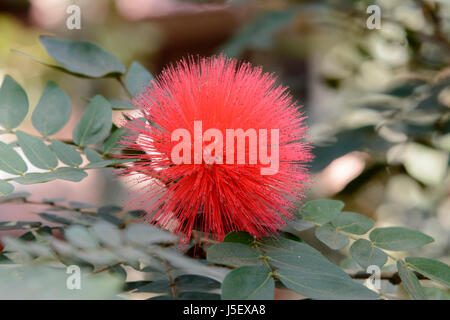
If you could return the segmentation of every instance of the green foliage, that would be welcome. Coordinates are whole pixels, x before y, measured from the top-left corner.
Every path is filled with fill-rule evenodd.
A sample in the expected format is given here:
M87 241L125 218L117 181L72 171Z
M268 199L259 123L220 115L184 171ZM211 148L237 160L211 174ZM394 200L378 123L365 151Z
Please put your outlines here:
M450 288L450 267L442 262L436 260L425 258L415 257L405 258L406 263L413 269L435 281L439 282L446 286Z
M403 285L413 299L448 298L448 293L436 287L422 287L423 276L446 287L450 287L450 267L442 262L426 258L408 257L405 262L386 252L410 250L434 242L433 238L418 231L399 227L377 228L372 220L360 214L343 210L344 203L337 200L312 200L303 205L293 221L276 237L256 238L245 232L237 230L228 234L221 243L191 242L184 248L176 247L178 240L174 235L146 222L153 212L129 211L117 206L96 207L89 204L62 199L44 199L40 202L30 200L27 193L13 193L15 183L27 185L52 181L56 179L77 182L85 178L88 170L109 167L118 167L133 160L116 160L112 154L121 152L121 141L126 135L126 129L112 125L113 111L135 109L130 101L96 95L92 98L72 134L73 141L47 138L58 133L68 122L71 110L69 97L53 82L48 82L30 119L39 136L16 129L28 115L28 98L21 86L7 74L0 90L0 134L8 134L18 139L10 144L0 143L0 170L14 176L0 181L0 203L11 202L36 203L47 207L36 214L36 221L0 221L0 230L21 230L25 232L20 238L4 237L5 248L0 257L0 298L12 298L25 297L81 299L116 298L118 294L146 293L152 299L274 299L276 287L293 291L310 299L378 299L383 296L383 289L373 291L351 277L351 272L336 265L302 239L302 234L294 232L315 228L314 233L318 240L334 250L349 248L350 255L340 266L366 269L374 265L396 271ZM48 53L60 65L49 65L58 70L81 77L118 79L130 97L136 96L154 77L139 62L133 62L128 69L110 53L90 42L41 37L41 41ZM296 10L287 9L283 11L261 13L238 31L225 48L228 53L238 56L247 49L266 49L272 44L275 33L285 27L294 17ZM393 143L379 136L375 124L342 130L335 134L335 143L317 146L314 170L323 168L338 156L362 149L385 152ZM448 86L448 80L441 80L431 83L421 80L405 82L383 93L398 99L415 99L414 111L440 114L444 109L438 95ZM398 126L409 136L416 138L432 130L395 117L404 111L398 108L393 113L388 104L371 108L394 116L387 125ZM67 276L65 267L74 264L82 268L83 291L68 291L65 286ZM402 163L408 174L428 186L437 183L420 166L412 165L406 157ZM438 159L432 163L448 166L446 153L440 150L425 159ZM130 268L145 274L145 280L126 282ZM449 120L444 118L430 126L444 134ZM35 166L43 172L29 172L21 153ZM198 252L207 258L190 258ZM434 151L432 142L426 151Z
M227 300L272 300L274 297L274 291L275 285L272 277L270 268L263 266L245 266L235 269L227 274L222 285L222 299Z
M51 140L51 143L50 147L59 159L62 162L67 165L74 167L76 167L82 164L83 160L79 152L72 146L58 140Z
M0 170L12 174L21 175L28 170L26 163L22 159L18 153L10 146L0 141L0 155L1 153L0 162Z
M301 210L301 214L304 220L310 221L315 223L322 224L326 223L336 218L344 206L343 202L336 200L314 200L310 201L303 206Z
M121 62L115 57L96 45L89 42L84 41L61 39L45 36L41 36L40 41L46 49L50 56L61 65L57 67L64 71L73 74L86 77L114 77L125 73L125 68Z
M398 272L404 286L412 298L416 300L426 300L425 292L418 279L414 273L406 268L404 261L399 260L397 263Z
M73 135L73 139L76 144L82 147L96 143L103 139L110 131L112 124L112 110L108 101L97 94L91 101L81 119L74 130Z
M27 115L29 106L28 101L27 95L23 89L13 78L8 75L6 75L3 81L2 85L0 89L0 126L8 131L13 129L20 125L23 121Z
M128 91L133 97L138 95L144 88L144 86L148 86L150 82L153 78L152 74L139 63L137 62L133 62L130 67L127 73L125 81L125 85Z
M70 101L67 95L57 85L57 84L51 81L47 84L41 97L32 115L32 121L33 125L39 132L42 136L46 137L54 134L61 130L63 126L67 123L70 117L71 110L70 105Z
M383 251L375 246L369 241L365 239L359 239L354 242L350 248L350 253L352 257L359 265L365 269L371 265L375 265L381 267L387 262L388 258L387 254Z
M22 131L18 130L16 133L19 145L30 162L35 166L42 169L50 170L55 168L58 164L58 160L56 156L48 146L44 143L43 139L28 134Z
M379 228L375 229L371 232L369 236L371 241L377 246L384 249L397 251L406 250L419 247L425 245L434 241L433 238L418 231L399 227L389 227L385 228Z

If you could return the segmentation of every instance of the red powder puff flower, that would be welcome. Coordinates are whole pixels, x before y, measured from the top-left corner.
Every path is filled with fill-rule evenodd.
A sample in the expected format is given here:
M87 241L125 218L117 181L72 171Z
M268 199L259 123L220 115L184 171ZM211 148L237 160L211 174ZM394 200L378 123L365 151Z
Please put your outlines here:
M312 158L309 144L304 141L306 128L300 108L283 86L276 86L274 77L247 63L237 65L236 60L221 56L195 60L184 60L164 70L134 102L141 112L141 117L132 119L125 124L131 134L121 142L132 152L125 156L140 159L120 172L125 175L139 174L138 184L145 180L154 182L150 188L147 182L143 195L137 198L145 210L153 213L151 222L180 234L184 241L189 240L193 230L199 230L220 241L228 232L236 230L246 231L257 237L269 235L279 231L292 216L291 212L295 207L295 203L302 200L308 177L306 165Z

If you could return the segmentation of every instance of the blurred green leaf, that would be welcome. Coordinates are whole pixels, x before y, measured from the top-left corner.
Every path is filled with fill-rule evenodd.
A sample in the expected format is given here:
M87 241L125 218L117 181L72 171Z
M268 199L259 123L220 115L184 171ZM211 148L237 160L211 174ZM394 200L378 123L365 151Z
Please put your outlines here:
M253 243L254 239L249 233L242 231L233 231L229 233L224 237L223 242L227 242L240 243L247 245L251 245Z
M338 250L346 247L349 243L349 238L344 234L343 234L332 225L330 224L324 224L315 230L315 234L318 239L325 244L330 248L334 250Z
M122 234L120 230L114 225L106 222L101 221L96 223L91 227L96 236L99 241L103 244L109 246L115 247L121 245L122 241Z
M271 270L265 266L244 266L233 270L226 276L222 284L222 299L227 300L272 300L274 297L274 292L275 286L273 278L271 276Z
M112 110L109 102L99 95L96 95L90 102L87 109L79 122L73 132L73 139L76 144L83 147L96 143L103 139L110 131L112 124Z
M103 153L106 154L113 152L117 152L117 151L120 146L120 142L123 137L126 133L126 129L122 127L120 128L113 126L113 128L112 132L103 144Z
M249 22L243 25L232 38L231 40L227 42L224 46L220 48L220 52L224 52L227 56L234 57L239 57L245 49L249 48L254 49L268 49L273 43L273 38L275 34L290 23L296 14L296 11L290 8L285 10L275 11L273 10L261 13L255 17Z
M14 186L10 183L6 181L0 179L0 196L6 196L10 194L14 191Z
M264 243L262 247L268 259L269 264L276 269L276 274L286 287L308 297L315 299L373 299L377 298L377 294L351 279L343 270L329 261L318 251L307 244L285 239L279 240L269 240Z
M57 156L64 164L75 167L81 165L83 161L81 156L79 152L75 150L76 149L72 146L57 140L51 140L51 144L50 147Z
M207 291L217 289L219 289L221 285L219 281L204 276L196 275L182 275L175 278L175 283L177 290L190 291Z
M416 257L410 257L405 259L408 266L417 271L425 276L450 288L450 266L442 262L435 260L426 258Z
M144 246L156 243L170 242L175 240L175 237L171 234L167 232L161 230L153 226L145 224L131 224L126 227L125 234L126 238L129 242Z
M276 275L280 278L281 282L288 288L307 297L315 299L338 300L371 300L379 298L377 294L359 283L354 281L349 276L342 276L334 274L322 273L307 271L281 268L276 271Z
M402 98L407 97L413 94L415 90L419 87L427 84L427 82L421 79L408 79L391 86L392 87L383 93L385 94Z
M201 292L190 291L188 292L182 292L178 294L178 299L185 300L220 300L221 296L218 294L213 293Z
M0 224L0 230L8 230L27 229L36 228L41 226L41 222L20 221L19 221L1 221Z
M308 202L304 205L300 211L301 216L306 220L314 222L320 224L324 224L330 221L336 217L340 213L344 206L344 203L338 200L331 200L325 199L323 200L313 200Z
M0 203L2 202L14 200L23 200L29 197L31 193L27 192L18 192L5 196L0 196Z
M397 262L398 273L402 281L403 285L410 295L414 300L427 300L424 290L416 276L413 272L407 269L405 263L399 259Z
M26 299L93 299L111 299L120 292L121 280L109 274L105 274L91 275L81 271L81 286L80 290L68 290L67 283L69 275L66 273L66 269L41 266L37 265L32 267L24 267L20 266L8 267L0 266L0 284L0 299Z
M28 112L29 105L27 95L23 89L13 78L8 75L7 74L4 78L2 85L0 89L0 126L1 126L8 131L15 128L21 124L25 118Z
M52 135L56 133L63 128L63 127L69 120L71 111L70 100L64 91L59 88L55 82L48 82L38 103L32 114L32 125L45 137Z
M400 227L387 227L385 228L379 228L375 229L370 233L369 237L373 244L378 247L388 250L399 251L403 250L407 250L419 247L425 245L434 241L435 240L431 237L418 231L404 228Z
M20 155L10 146L0 141L0 170L8 173L13 174L20 175L26 172L28 168L26 164L22 159Z
M60 224L69 225L73 223L73 221L66 217L58 215L46 213L39 213L38 215L43 219L47 220L47 221Z
M354 242L350 248L350 253L353 259L362 267L366 269L371 265L376 265L382 267L387 261L388 257L386 253L378 248L373 246L371 242L365 239L359 239Z
M434 287L424 287L424 289L426 296L428 300L450 300L450 292L442 290L442 289Z
M40 41L44 46L51 57L60 64L63 69L73 74L89 77L113 77L125 73L125 67L118 59L103 49L94 44L89 42L76 40L62 39L44 36L40 36Z
M156 280L158 281L153 281L149 283L139 287L137 289L135 292L140 292L161 293L166 293L170 291L170 281L166 280Z
M77 247L83 249L93 249L98 248L98 242L93 233L86 228L82 226L78 225L72 225L67 228L64 233L65 238L72 244Z
M28 173L23 175L19 177L14 178L14 181L20 184L24 185L28 185L48 182L56 179L57 177L54 172L43 172L41 173Z
M365 234L368 231L373 228L374 222L370 219L362 215L356 213L350 212L343 212L330 222L335 226L335 227L342 231L354 234L361 235Z
M18 130L16 133L18 140L18 142L24 153L28 159L32 164L38 168L49 170L55 168L58 164L58 160L56 156L53 152L44 142L41 138L32 136L22 131Z
M143 66L137 62L133 62L130 67L127 73L125 81L125 85L127 89L133 97L136 97L139 93L143 91L145 87L149 86L150 82L154 78L152 74Z
M60 167L54 171L54 173L57 179L61 179L67 181L78 182L82 180L89 175L83 170L79 168L67 167Z
M243 244L241 243L225 242L216 244L209 248L207 252L207 260L214 263L228 265L236 266L249 265L259 265L264 262L259 257L263 254L256 249Z

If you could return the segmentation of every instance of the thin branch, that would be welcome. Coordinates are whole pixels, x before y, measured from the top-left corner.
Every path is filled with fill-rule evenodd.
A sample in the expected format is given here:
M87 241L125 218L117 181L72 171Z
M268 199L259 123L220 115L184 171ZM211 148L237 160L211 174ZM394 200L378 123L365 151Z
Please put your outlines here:
M162 259L162 263L163 263L166 269L165 272L168 279L170 283L170 287L171 293L174 299L177 299L177 293L175 280L172 275L171 272L172 269L168 261L164 259Z

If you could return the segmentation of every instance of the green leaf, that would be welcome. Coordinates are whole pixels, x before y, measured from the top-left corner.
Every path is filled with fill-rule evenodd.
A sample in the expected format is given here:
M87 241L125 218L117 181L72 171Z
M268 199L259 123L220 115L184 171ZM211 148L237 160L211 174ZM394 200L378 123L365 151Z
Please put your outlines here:
M304 231L312 228L316 226L315 225L313 222L304 220L300 218L290 222L290 226L291 226L298 231Z
M361 284L353 280L348 276L340 276L335 274L331 274L283 268L276 271L276 275L286 287L303 295L315 299L338 300L368 300L377 299L378 295Z
M140 292L161 293L166 293L170 291L170 281L166 280L156 280L158 281L153 281L149 283L139 287L137 289L135 292Z
M20 221L19 221L1 221L0 224L0 230L11 230L28 229L40 227L42 225L41 222Z
M23 266L1 267L0 274L0 299L5 300L17 300L21 299L28 300L52 300L56 299L67 300L93 300L91 299L105 300L112 299L121 292L122 281L108 273L94 274L86 272L81 272L80 276L81 288L78 290L69 290L67 286L70 274L67 274L67 268L59 268L52 266L45 266L38 264L32 266Z
M122 137L123 137L126 132L125 128L122 127L120 128L113 126L113 128L112 132L103 144L103 154L107 154L113 151L117 151L117 150L120 146L120 142Z
M241 243L226 242L222 243L216 244L209 248L207 252L207 260L214 263L228 265L236 266L249 265L259 265L263 263L260 257L263 254L258 250L248 246Z
M88 145L97 143L105 137L110 131L112 124L112 110L110 104L102 96L96 95L90 102L87 109L84 113L81 119L77 125L73 133L73 139L76 144L83 147Z
M2 202L14 200L24 200L31 195L30 194L29 192L17 192L6 196L0 196L0 203Z
M54 173L57 179L61 179L67 181L78 182L82 180L89 175L83 170L79 168L67 167L60 167L54 171Z
M403 250L407 250L419 247L434 241L435 240L431 237L416 230L412 230L400 227L388 227L384 228L379 228L375 229L370 233L369 237L375 246L388 250L399 251Z
M442 289L434 287L424 287L424 290L426 295L429 300L450 300L450 292L442 290Z
M344 206L344 203L338 200L330 200L326 199L324 200L313 200L306 203L302 208L300 213L304 220L311 221L320 224L324 224L332 220L340 213Z
M240 243L247 245L251 245L253 243L254 239L249 233L242 231L233 231L229 233L224 237L223 242L227 242Z
M23 175L19 177L14 178L14 181L20 184L27 185L42 183L48 182L56 179L57 178L54 172L43 172L41 173L28 173Z
M350 253L353 259L362 267L366 269L371 265L376 265L382 267L387 261L388 257L386 253L378 248L373 246L371 242L365 239L359 239L354 242L350 248Z
M48 82L40 99L32 115L32 125L45 137L52 135L56 133L63 128L63 126L69 121L71 110L70 101L65 92L58 87L56 83L52 81Z
M329 261L317 250L307 244L287 239L271 239L266 241L262 244L262 248L264 251L270 265L275 268L287 268L314 272L334 274L341 276L346 276L345 272L337 266Z
M1 126L8 131L15 128L20 125L25 118L28 112L29 105L27 95L23 89L13 78L8 75L7 74L4 78L2 85L0 89L0 126Z
M0 170L8 173L13 174L20 175L27 171L27 167L26 163L22 160L21 156L10 146L0 141Z
M435 260L426 258L416 257L410 257L405 259L407 264L413 269L417 271L425 276L450 288L450 266L442 262Z
M397 262L398 273L402 281L403 285L410 295L414 300L427 300L424 290L416 276L413 272L407 269L405 263L399 259Z
M73 221L65 217L53 214L45 213L39 213L38 215L43 219L44 219L51 222L56 223L67 225L69 225L73 223Z
M55 168L58 164L58 160L56 156L53 152L44 142L41 138L35 137L28 134L22 131L18 130L16 133L18 140L18 142L24 153L33 165L39 168L49 170Z
M99 161L103 161L103 158L99 153L92 149L88 148L85 149L85 154L88 161L92 163L99 162Z
M259 49L267 49L273 46L273 38L275 33L290 23L295 15L296 11L291 8L285 10L269 10L258 15L239 29L230 41L228 41L224 47L220 48L220 52L224 52L227 56L234 57L239 57L246 48Z
M105 245L115 247L120 246L122 242L122 235L119 229L113 224L102 221L96 223L91 227L96 236L99 241Z
M171 234L150 225L142 224L131 224L127 226L125 231L125 235L128 242L144 246L147 246L151 244L158 243L169 242L174 241L175 237Z
M84 41L73 40L53 38L54 37L41 36L40 41L44 46L51 57L60 64L62 68L70 73L77 75L89 77L114 77L125 73L125 67L118 59L103 49L92 43Z
M125 81L125 85L130 94L134 97L144 90L144 86L149 86L149 82L154 78L152 74L143 66L137 62L133 62L130 67L127 73Z
M64 164L75 167L81 165L83 161L81 156L79 152L77 152L73 146L67 144L57 140L51 140L51 144L50 148L53 150L56 155Z
M315 230L315 234L318 239L325 244L330 248L334 250L338 250L343 248L349 244L349 238L345 235L338 231L335 227L330 224L325 224Z
M79 248L84 249L93 249L98 248L99 245L97 240L94 236L93 233L84 227L79 225L72 225L67 228L64 233L65 238L73 245Z
M275 288L274 281L271 275L271 270L265 266L244 266L233 270L226 276L222 284L222 299L227 300L274 300L274 290Z
M8 182L0 179L0 196L6 196L10 194L14 191L14 186Z
M181 275L176 278L175 281L176 288L179 290L188 291L207 291L217 289L219 289L221 285L218 281L205 276L197 275Z
M272 267L277 269L276 273L285 286L301 294L314 299L375 299L377 295L366 287L354 281L340 268L326 259L320 252L305 243L284 239L278 240L269 240L263 243L262 249L265 251L269 263Z
M220 300L221 298L222 297L218 294L205 292L199 292L192 291L188 292L182 292L178 295L178 299L185 300Z
M335 226L335 227L342 231L358 235L362 235L369 231L374 226L374 222L370 219L362 215L356 213L350 212L343 212L330 222Z

